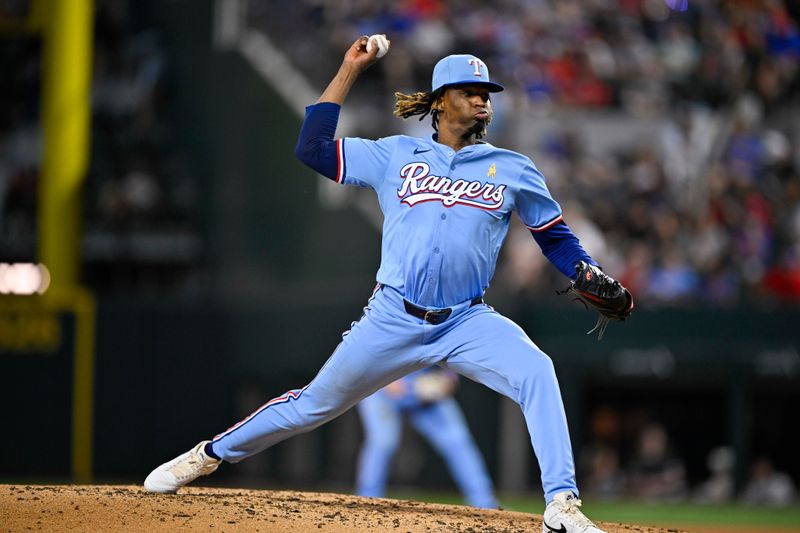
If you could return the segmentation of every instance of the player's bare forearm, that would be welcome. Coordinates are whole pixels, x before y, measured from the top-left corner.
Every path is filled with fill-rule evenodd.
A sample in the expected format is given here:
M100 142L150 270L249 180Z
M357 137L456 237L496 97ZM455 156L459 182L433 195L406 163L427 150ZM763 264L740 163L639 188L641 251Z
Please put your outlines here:
M343 63L337 73L317 101L317 103L328 102L342 105L346 97L361 72L349 65Z
M367 52L367 47L368 37L362 36L356 40L346 52L342 63L337 73L317 101L317 103L328 102L342 105L346 97L359 75L377 61L378 48L374 47L370 52Z

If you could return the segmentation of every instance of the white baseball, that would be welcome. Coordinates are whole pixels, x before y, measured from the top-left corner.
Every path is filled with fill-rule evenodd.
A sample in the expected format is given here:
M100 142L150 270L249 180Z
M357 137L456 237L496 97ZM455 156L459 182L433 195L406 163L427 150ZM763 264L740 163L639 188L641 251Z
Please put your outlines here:
M374 46L378 46L378 51L376 57L379 58L383 57L388 51L389 47L389 43L385 36L381 34L375 34L369 37L366 49L370 54Z

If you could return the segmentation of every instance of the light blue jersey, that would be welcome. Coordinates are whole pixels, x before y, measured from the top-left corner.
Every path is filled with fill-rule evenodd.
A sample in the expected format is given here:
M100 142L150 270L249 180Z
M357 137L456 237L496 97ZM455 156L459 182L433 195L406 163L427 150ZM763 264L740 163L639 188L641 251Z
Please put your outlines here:
M548 191L544 178L529 158L512 151L498 148L483 142L454 151L450 147L437 143L435 136L425 139L403 136L392 136L375 141L358 138L346 138L337 140L338 170L336 182L375 189L384 217L381 265L377 274L377 281L400 291L406 299L417 305L442 308L482 295L493 276L498 255L507 232L512 211L517 211L524 224L534 231L544 230L561 220L561 208Z

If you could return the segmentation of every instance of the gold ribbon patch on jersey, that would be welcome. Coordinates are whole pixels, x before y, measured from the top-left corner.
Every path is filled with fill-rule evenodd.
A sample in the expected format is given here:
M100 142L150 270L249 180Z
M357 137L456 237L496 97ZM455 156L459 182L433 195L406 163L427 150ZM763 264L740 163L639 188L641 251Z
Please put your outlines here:
M489 177L492 179L495 179L496 177L496 164L492 164L489 169L487 175Z

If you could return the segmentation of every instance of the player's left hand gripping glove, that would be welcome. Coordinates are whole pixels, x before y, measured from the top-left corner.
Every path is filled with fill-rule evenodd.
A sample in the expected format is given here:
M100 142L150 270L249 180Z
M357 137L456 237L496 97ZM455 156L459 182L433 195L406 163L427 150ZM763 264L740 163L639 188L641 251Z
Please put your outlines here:
M604 273L597 267L580 260L575 267L576 279L572 281L567 291L572 293L581 301L588 306L598 311L599 315L596 325L587 334L598 331L598 340L602 339L603 334L609 321L623 321L630 317L634 307L633 299L631 293L617 281Z

